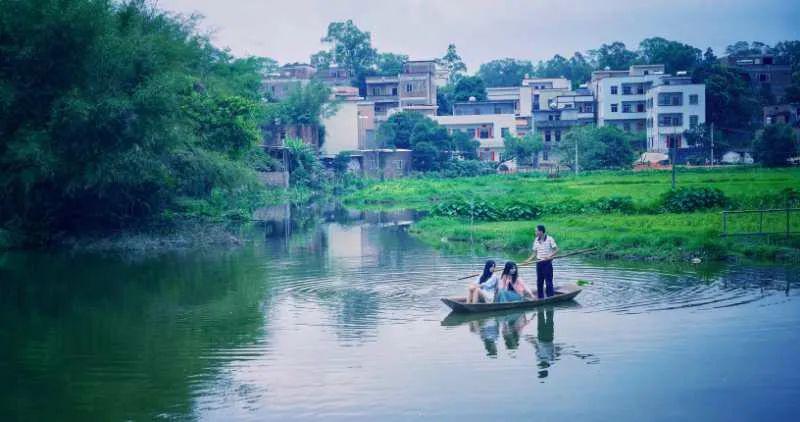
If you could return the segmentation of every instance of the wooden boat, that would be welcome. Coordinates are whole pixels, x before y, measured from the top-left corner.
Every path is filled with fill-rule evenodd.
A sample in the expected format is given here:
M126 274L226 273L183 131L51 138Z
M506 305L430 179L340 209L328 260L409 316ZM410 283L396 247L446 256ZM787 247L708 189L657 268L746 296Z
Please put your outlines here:
M493 303L484 303L466 304L466 297L461 297L441 298L442 301L455 312L462 313L469 313L497 311L512 309L525 309L567 301L574 299L582 290L576 283L569 283L559 286L556 290L554 296L541 299L531 300L525 300L513 302Z

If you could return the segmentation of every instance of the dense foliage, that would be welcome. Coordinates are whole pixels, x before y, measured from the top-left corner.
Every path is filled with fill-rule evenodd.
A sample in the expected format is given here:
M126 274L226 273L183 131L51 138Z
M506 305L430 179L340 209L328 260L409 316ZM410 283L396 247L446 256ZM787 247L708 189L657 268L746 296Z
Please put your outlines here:
M518 165L529 165L536 166L538 159L538 155L544 147L541 134L537 134L529 133L522 137L518 137L509 135L504 138L504 151L503 160L516 159Z
M447 129L431 119L417 112L405 111L394 114L378 127L377 139L382 146L393 148L411 149L413 166L415 170L424 172L443 170L447 162L460 158L472 159L476 158L478 142L464 133L457 132L452 135L448 133Z
M263 111L259 95L264 60L235 58L213 46L194 29L195 21L164 14L142 1L115 2L104 0L46 0L18 1L2 0L0 7L0 190L0 223L9 227L43 233L53 229L117 226L146 219L205 199L257 197L262 193L247 162L260 137L259 126Z
M789 166L789 159L797 156L800 149L797 137L791 126L783 124L773 124L767 126L758 136L753 149L755 161L769 167Z
M636 153L633 145L636 139L636 135L624 132L616 127L612 126L597 127L585 126L570 130L556 148L561 155L562 163L573 168L575 164L575 149L577 144L578 152L578 165L581 170L612 169L626 169L631 167L635 159Z
M711 187L683 187L665 192L661 197L663 209L668 212L679 213L694 212L700 210L725 207L731 202L720 189Z
M530 61L511 58L505 58L490 61L481 65L477 74L484 82L489 87L519 86L526 75L533 75L533 66Z

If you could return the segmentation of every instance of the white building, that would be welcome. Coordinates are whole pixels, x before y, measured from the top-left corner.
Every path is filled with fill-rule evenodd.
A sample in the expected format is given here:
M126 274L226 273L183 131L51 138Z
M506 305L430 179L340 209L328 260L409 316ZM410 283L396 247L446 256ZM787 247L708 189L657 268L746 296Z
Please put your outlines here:
M647 147L649 151L660 152L667 152L671 147L682 148L687 147L683 134L688 130L696 127L705 122L705 84L692 84L690 77L664 77L656 80L653 85L647 92L646 98L647 118Z
M691 79L685 76L672 76L664 73L664 65L634 65L628 70L606 70L593 72L589 88L596 99L596 122L599 127L610 125L616 126L627 132L646 132L648 151L666 152L671 142L676 142L678 147L686 147L683 132L692 127L705 123L705 86L701 84L692 84Z
M433 117L439 124L447 128L449 132L460 131L464 131L479 141L479 159L487 161L499 162L504 149L504 143L503 138L508 135L517 136L516 124L517 120L515 114L480 114L478 115L465 115L437 116Z

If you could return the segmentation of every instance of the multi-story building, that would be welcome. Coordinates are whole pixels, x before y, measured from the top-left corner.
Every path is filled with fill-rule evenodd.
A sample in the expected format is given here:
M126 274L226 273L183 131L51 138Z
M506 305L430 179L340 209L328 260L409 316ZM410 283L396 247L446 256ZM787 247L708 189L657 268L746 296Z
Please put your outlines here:
M685 148L690 146L685 143L684 134L687 130L696 128L700 125L705 123L705 84L693 84L690 77L683 76L667 76L656 79L646 93L646 100L647 120L646 125L647 147L648 151L657 152L666 152L671 148Z
M532 98L531 110L533 111L549 109L549 104L554 98L571 89L571 81L564 78L531 78L525 77L521 83L523 87L530 87Z
M585 87L574 91L564 91L549 101L548 107L533 112L533 130L542 136L544 147L540 154L539 161L540 165L554 165L558 157L551 151L561 142L564 135L573 127L594 124L595 120L595 99Z
M325 84L334 88L346 88L350 83L350 72L335 66L325 69L319 70L309 64L299 63L293 63L282 66L277 73L271 75L264 81L263 85L264 89L268 96L274 100L284 100L292 90L304 86L313 80L317 80Z
M750 55L730 56L720 59L721 63L729 68L734 70L743 75L746 80L750 83L753 89L760 92L765 91L772 93L777 101L782 101L786 89L791 83L791 78L792 70L790 65L785 63L779 63L775 56L767 54L760 54L758 55Z
M509 135L518 136L516 128L517 120L513 112L504 114L479 114L440 116L433 117L439 124L447 128L449 132L462 131L479 141L478 157L482 160L499 162L504 149L504 137Z
M589 87L596 100L596 122L599 127L613 125L627 132L637 132L646 133L648 151L666 152L674 142L678 147L686 147L683 132L691 128L705 123L705 84L692 84L691 79L685 75L673 76L664 73L664 65L634 65L628 70L606 70L593 72Z
M431 60L423 61L409 61L404 64L403 72L395 76L375 76L366 78L366 99L375 104L375 121L385 121L393 112L408 110L417 111L430 116L435 115L438 107L436 99L438 75L436 62Z

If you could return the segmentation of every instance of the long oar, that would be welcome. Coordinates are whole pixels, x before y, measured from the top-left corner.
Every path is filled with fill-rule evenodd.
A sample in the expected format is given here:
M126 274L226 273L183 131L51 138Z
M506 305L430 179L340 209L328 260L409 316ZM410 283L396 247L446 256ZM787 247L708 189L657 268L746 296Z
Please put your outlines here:
M552 259L564 258L577 255L582 254L596 250L598 248L594 247L592 248L584 249L561 255L558 255ZM476 274L470 275L456 279L458 281L476 277L481 276L481 272ZM518 267L527 266L534 263L538 262L540 260L536 260L532 261L525 261L519 264ZM495 268L492 272L503 271L499 268Z

